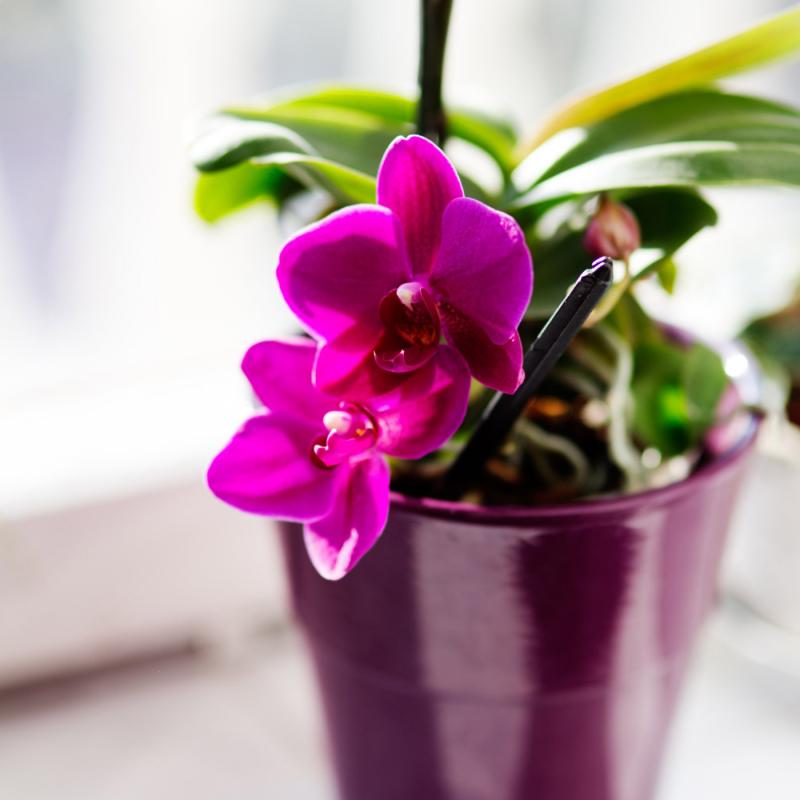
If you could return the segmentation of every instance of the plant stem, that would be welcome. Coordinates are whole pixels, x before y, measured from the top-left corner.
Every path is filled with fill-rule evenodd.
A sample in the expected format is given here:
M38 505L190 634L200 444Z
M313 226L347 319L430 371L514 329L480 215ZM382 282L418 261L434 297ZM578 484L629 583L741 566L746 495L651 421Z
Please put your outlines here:
M446 123L441 94L445 48L452 4L452 0L422 0L419 81L420 96L418 105L417 128L419 133L441 146L444 142L446 134Z

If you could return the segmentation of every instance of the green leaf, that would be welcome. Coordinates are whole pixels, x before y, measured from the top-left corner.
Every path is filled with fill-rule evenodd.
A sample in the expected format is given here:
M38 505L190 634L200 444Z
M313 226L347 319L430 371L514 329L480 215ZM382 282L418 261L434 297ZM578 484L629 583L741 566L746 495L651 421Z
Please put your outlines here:
M637 192L620 198L631 208L639 222L642 238L642 247L649 252L649 260L639 260L634 280L639 280L655 270L703 227L714 224L717 218L714 209L694 191L686 189L662 188ZM566 222L554 235L535 236L531 234L529 241L534 260L535 284L529 316L536 318L545 317L554 310L568 289L591 260L581 242L587 219L579 214Z
M760 356L765 356L783 366L790 374L793 381L800 384L800 291L784 309L753 321L745 328L742 335L744 339L756 352Z
M682 246L704 228L716 224L718 217L713 207L695 191L688 189L665 188L645 191L625 198L625 202L634 213L638 221L642 235L642 248L648 249L650 260L636 262L633 281L638 281L660 270Z
M538 153L530 159L539 162L537 183L553 175L606 154L649 145L680 141L724 141L740 143L755 142L782 143L800 145L800 113L797 109L758 98L725 93L712 89L699 89L672 94L624 111L586 128L582 137L568 150L560 152L550 164L542 163ZM519 171L523 175L528 166L524 162Z
M528 237L528 244L533 257L534 267L534 290L526 316L530 319L544 319L552 313L581 273L589 264L591 260L582 244L582 231L574 228L571 220L562 225L554 235L545 235L540 238L534 234Z
M683 453L690 447L691 442L685 393L678 382L663 382L651 375L632 386L634 401L633 432L647 446L655 447L667 458Z
M452 109L447 112L448 135L461 139L474 145L491 156L500 168L504 176L510 175L512 169L516 162L514 155L517 139L514 129L507 123L473 110L464 110Z
M243 163L224 171L200 174L195 189L195 210L204 221L212 222L258 199L268 199L278 202L296 191L298 185L323 189L343 205L358 203L375 203L375 181L371 177L318 157L287 153L279 153Z
M328 159L369 174L376 174L382 155L390 143L398 136L411 133L410 125L381 119L361 111L319 105L301 104L256 110L243 108L228 110L229 119L238 121L240 125L274 125L279 124L283 130L288 131L305 143L307 152L314 152Z
M672 258L665 258L660 261L654 271L657 279L662 288L669 294L673 294L677 278L677 266Z
M637 346L652 344L661 345L668 341L665 337L664 331L642 307L632 292L627 292L620 299L607 318L608 322L629 342Z
M700 442L707 431L715 422L717 408L728 381L721 358L718 353L702 344L695 344L688 348L662 338L660 342L651 340L637 345L634 352L634 376L631 388L634 399L633 429L637 437L647 445L658 448L665 457L677 455Z
M230 213L259 200L269 200L276 201L292 194L298 187L297 182L277 167L260 166L245 162L231 169L199 175L194 189L194 206L198 215L206 222L215 222Z
M227 113L243 118L279 122L293 128L317 148L314 137L326 135L324 129L326 125L347 127L368 132L367 153L374 159L376 155L375 168L385 147L396 135L406 135L413 132L416 119L416 101L401 95L359 87L340 85L314 88L300 94L263 99L252 104L240 105L228 108ZM506 122L472 110L447 107L448 135L471 143L489 154L506 175L512 167L516 135L514 129ZM357 167L350 159L363 156L355 146L346 158L341 156L335 160ZM323 147L319 147L320 154L327 155ZM311 126L302 129L301 124Z
M291 176L309 188L322 188L343 205L358 203L374 203L376 194L375 179L368 175L319 157L284 153L256 159L253 163L257 165L280 165Z
M666 457L677 455L688 449L692 440L689 425L689 414L687 400L682 378L686 353L678 346L665 341L657 342L651 341L636 346L634 353L634 376L631 386L634 408L632 423L633 432L645 445L655 447Z
M784 144L738 144L730 142L678 142L650 146L609 154L575 167L546 180L511 204L512 211L523 214L531 212L539 213L564 200L605 191L650 187L758 185L800 185L800 146Z
M407 131L401 130L372 129L367 125L353 122L352 117L359 115L354 112L335 112L337 119L327 119L330 109L307 108L303 107L288 113L270 115L292 127L286 127L265 121L228 118L223 130L197 139L192 148L191 154L197 169L206 172L228 168L244 160L260 161L269 156L274 163L284 154L293 153L320 154L327 160L370 176L376 173L385 150L396 136ZM467 175L460 175L466 195L488 203L490 199L484 189ZM312 114L306 121L301 118L304 114ZM342 117L342 113L349 115L350 119Z
M295 99L295 103L346 108L372 114L385 120L404 123L409 127L409 133L416 121L416 100L400 95L365 88L348 86L333 86L322 88ZM508 122L474 110L447 106L448 134L471 143L488 153L505 170L510 169L514 148L516 144L516 132Z
M375 202L375 180L369 175L316 154L310 144L290 129L265 121L247 121L223 117L214 119L193 142L190 153L195 165L202 172L195 193L195 206L202 219L213 221L263 195L279 200L286 195L281 192L292 184L323 189L342 204Z
M300 153L311 154L314 149L295 132L287 128L267 122L246 122L218 117L209 121L204 130L190 145L190 157L196 169L201 172L213 172L226 169L257 157L286 153Z
M263 196L279 202L301 185L324 188L338 203L375 202L374 176L387 146L398 136L412 133L416 103L399 95L345 87L329 87L290 97L285 96L230 108L209 120L190 146L190 155L197 169L206 175L200 178L195 192L195 205L201 218L212 221ZM507 171L514 142L514 133L507 125L476 114L454 111L450 116L451 133L484 149ZM483 188L462 175L466 194L487 201ZM213 180L208 177L236 167L234 175ZM250 162L250 169L241 165Z
M690 433L695 441L700 439L715 421L717 407L728 383L722 360L718 353L702 344L696 344L691 347L686 355L683 371L683 383L685 392Z
M658 97L688 88L710 84L722 78L761 66L789 55L800 49L800 8L793 8L740 33L642 74L567 102L547 118L523 150L524 155L557 132L568 128L585 126Z
M278 94L271 99L270 105L277 109L307 105L312 107L325 106L334 108L359 111L382 119L396 122L409 123L413 121L416 106L413 100L403 95L365 87L341 84L311 86L306 91Z

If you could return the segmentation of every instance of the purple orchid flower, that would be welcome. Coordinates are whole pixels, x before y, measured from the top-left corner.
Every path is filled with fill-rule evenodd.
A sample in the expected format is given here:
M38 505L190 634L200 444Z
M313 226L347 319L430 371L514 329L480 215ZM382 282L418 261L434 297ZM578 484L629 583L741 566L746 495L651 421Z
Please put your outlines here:
M439 354L456 349L475 378L491 388L513 393L522 381L522 348L517 328L529 303L533 282L532 261L521 230L513 218L465 196L456 171L443 152L424 137L396 138L385 154L377 176L377 205L350 206L301 231L282 248L277 275L285 300L309 332L322 342L313 371L316 385L326 391L361 396L387 389L398 375L421 368ZM374 361L383 369L365 372L363 366Z
M212 463L208 472L208 486L220 499L244 511L304 522L305 543L313 564L323 577L333 580L343 577L376 542L386 524L389 502L389 469L383 455L407 459L419 458L435 450L453 435L464 418L470 378L456 351L446 351L393 386L386 394L361 402L340 402L313 387L311 376L317 347L309 340L266 341L253 346L244 357L242 368L266 411L248 420Z

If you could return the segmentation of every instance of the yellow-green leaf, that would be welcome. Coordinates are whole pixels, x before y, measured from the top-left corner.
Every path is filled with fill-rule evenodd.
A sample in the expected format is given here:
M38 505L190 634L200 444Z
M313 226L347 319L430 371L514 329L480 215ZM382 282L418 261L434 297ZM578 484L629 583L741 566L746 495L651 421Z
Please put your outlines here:
M764 65L787 56L800 49L800 6L762 22L743 32L622 82L576 98L559 107L547 118L523 149L523 157L544 141L561 130L589 125L626 109L678 90L709 84L722 78Z

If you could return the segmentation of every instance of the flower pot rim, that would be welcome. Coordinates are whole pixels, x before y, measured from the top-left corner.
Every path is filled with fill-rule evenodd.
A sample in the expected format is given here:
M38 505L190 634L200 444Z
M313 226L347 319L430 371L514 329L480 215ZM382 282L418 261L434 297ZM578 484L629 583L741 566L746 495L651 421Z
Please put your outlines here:
M705 485L714 481L730 467L746 455L754 446L761 419L750 413L746 428L733 446L714 457L684 479L659 487L636 492L613 494L566 503L535 506L488 506L424 497L414 497L391 491L391 508L434 518L441 518L479 525L524 526L567 519L586 518L588 523L594 517L609 515L629 515L644 509L648 510L673 502Z

